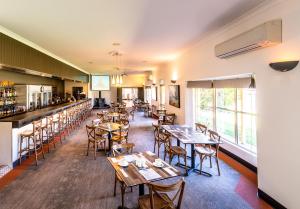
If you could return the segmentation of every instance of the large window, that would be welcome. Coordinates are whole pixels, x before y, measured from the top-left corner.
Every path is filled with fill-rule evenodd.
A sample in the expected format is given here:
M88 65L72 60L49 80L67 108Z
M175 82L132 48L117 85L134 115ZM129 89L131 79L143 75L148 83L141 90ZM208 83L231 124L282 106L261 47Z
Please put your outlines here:
M236 144L252 152L256 153L256 110L255 105L256 91L255 89L241 88L218 88L214 89L204 88L193 88L195 122L198 122L207 125L209 129L215 130L226 140Z
M145 88L145 102L151 103L152 93L151 88L152 87L148 86L146 87Z
M161 85L160 88L160 104L165 105L165 97L166 99L165 89L166 89L164 85Z
M125 87L127 88L122 88L122 99L130 100L138 98L138 88L129 88Z

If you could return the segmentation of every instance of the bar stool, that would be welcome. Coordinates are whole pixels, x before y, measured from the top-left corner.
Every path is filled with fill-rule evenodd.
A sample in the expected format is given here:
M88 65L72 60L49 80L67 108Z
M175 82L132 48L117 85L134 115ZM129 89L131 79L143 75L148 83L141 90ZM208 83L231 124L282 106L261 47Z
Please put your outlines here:
M53 115L52 124L53 137L54 139L52 140L55 140L55 137L58 136L61 144L62 144L61 130L60 123L60 116L58 115L54 116Z
M66 139L67 123L67 117L66 112L62 111L64 112L60 112L59 115L59 124L60 138L63 134L64 137L64 141Z
M53 128L54 124L53 123L53 115L49 116L46 117L46 122L47 128L44 130L46 130L47 138L47 143L50 150L50 144L52 144L55 150L56 147L55 142L55 138L54 138L55 136Z
M34 151L36 166L38 166L38 155L42 154L44 160L45 158L43 147L43 140L41 135L42 133L41 132L42 122L40 119L39 121L35 121L31 124L33 124L33 129L31 130L27 130L23 132L20 134L19 153L19 162L21 165L22 161L23 153L26 152L26 155L30 156L31 155L31 151ZM23 142L26 140L25 148L23 148Z

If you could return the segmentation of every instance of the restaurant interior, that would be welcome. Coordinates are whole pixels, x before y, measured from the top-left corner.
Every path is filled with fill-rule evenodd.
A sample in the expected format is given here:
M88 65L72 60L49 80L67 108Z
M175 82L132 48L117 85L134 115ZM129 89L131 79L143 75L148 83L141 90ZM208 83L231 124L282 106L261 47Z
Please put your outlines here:
M188 0L184 1L116 0L52 0L36 1L0 0L0 209L128 209L224 209L299 208L300 166L297 156L300 144L299 133L295 125L300 124L300 97L293 93L300 87L300 71L298 63L300 58L300 0Z

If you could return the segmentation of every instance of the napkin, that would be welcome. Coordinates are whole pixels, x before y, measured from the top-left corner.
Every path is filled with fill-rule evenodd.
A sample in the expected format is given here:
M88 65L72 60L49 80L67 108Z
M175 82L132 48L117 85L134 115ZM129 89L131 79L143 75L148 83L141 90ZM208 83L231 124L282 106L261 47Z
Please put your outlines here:
M170 167L166 167L164 168L163 168L166 172L172 176L177 176L177 174L176 173L172 171Z
M146 153L150 156L154 156L155 154L154 153L150 151L146 151Z
M141 170L139 171L142 176L147 180L151 180L161 178L161 176L156 172L152 169L151 168L149 169Z

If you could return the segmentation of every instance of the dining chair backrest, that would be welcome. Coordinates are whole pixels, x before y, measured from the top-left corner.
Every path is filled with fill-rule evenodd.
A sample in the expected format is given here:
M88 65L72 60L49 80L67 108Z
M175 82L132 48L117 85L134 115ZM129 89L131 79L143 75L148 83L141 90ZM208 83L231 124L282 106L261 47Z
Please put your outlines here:
M185 182L183 178L180 179L180 180L173 184L165 185L157 183L150 183L148 184L150 197L150 203L151 209L155 209L155 200L154 195L158 198L163 202L163 204L161 208L176 209L180 209L184 192L185 186ZM168 193L168 198L166 198L166 193ZM172 196L169 196L170 193L172 193Z
M154 137L156 141L157 140L159 139L159 125L153 124L152 125L154 133Z
M221 137L220 136L217 132L210 130L208 130L209 136L210 138L218 142L220 142Z
M221 137L217 132L210 130L208 130L209 135L210 139L214 140L219 143L216 143L216 155L218 155L219 146L220 146Z
M90 141L94 141L96 138L95 134L96 132L96 127L93 125L86 125L86 129L89 142Z
M33 127L33 131L34 135L38 135L41 131L42 124L42 120L37 120L39 121L35 121L32 123Z
M204 125L200 123L195 123L196 127L196 130L201 132L202 133L206 134L207 130L207 126Z
M165 146L168 151L170 149L172 145L171 144L171 134L167 133L168 132L159 131L159 140L162 144L163 142Z
M121 119L117 121L119 124L127 126L128 124L129 126L129 120L127 119Z
M174 114L166 114L165 117L163 124L166 125L174 125L175 121L175 119L176 115Z
M97 118L103 121L104 119L105 114L102 112L98 113L97 114Z
M129 113L127 111L124 111L120 112L120 119L123 119L128 120L129 118Z
M134 146L136 146L132 143L125 143L123 144L116 144L112 146L112 153L114 157L120 156L121 155L132 154Z

